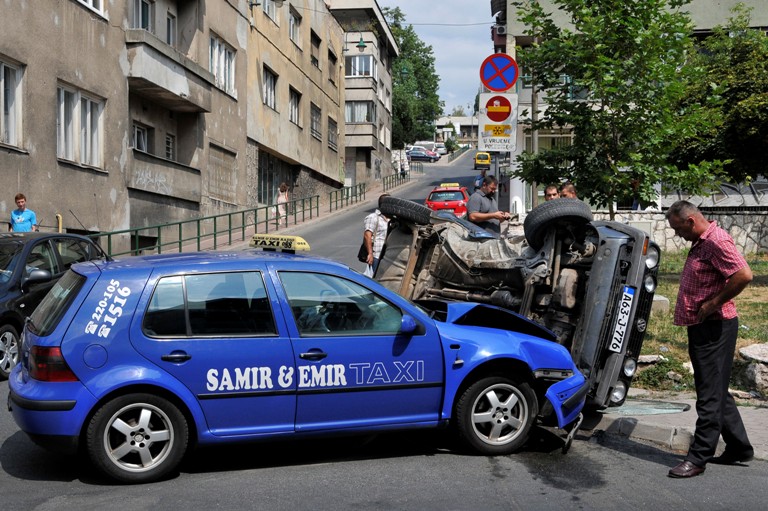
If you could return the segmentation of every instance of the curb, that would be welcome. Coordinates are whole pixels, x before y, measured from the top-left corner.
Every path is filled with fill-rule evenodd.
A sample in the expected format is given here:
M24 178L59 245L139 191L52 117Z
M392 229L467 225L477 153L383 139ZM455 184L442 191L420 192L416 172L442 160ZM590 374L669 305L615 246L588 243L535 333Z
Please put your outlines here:
M690 429L641 421L633 417L615 417L603 415L591 430L593 434L597 431L602 431L607 434L619 436L635 440L640 440L653 443L666 449L678 452L686 452L693 440L694 432Z

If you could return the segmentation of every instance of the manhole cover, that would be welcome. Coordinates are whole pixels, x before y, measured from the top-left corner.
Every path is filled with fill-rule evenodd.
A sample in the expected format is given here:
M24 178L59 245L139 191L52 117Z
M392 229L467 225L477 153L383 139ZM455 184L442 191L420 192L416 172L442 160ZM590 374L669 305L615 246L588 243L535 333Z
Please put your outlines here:
M647 415L664 414L679 413L687 411L691 408L691 404L669 402L641 400L626 401L621 407L606 410L604 413L609 414L627 415L631 416L638 415Z

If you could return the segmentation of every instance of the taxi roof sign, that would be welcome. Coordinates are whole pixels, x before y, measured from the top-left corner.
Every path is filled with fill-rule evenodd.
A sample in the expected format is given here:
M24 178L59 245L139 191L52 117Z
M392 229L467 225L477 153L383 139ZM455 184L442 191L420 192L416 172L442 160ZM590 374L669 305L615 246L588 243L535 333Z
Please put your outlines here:
M293 253L297 251L310 251L310 245L300 236L277 235L271 234L263 234L255 233L250 242L250 247L259 248L266 251L278 251Z
M458 187L461 185L458 183L442 183L441 182L440 187Z

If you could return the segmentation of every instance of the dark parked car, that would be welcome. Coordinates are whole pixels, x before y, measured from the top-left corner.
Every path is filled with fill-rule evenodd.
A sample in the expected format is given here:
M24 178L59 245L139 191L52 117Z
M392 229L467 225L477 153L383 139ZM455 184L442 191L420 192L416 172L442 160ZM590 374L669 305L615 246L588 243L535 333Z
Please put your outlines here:
M30 232L24 233L0 233L0 379L5 379L18 361L19 351L19 335L23 328L26 317L31 315L44 296L63 273L74 263L96 259L106 259L107 257L100 247L87 237L73 234Z
M411 161L425 161L434 162L438 160L439 156L432 154L432 155L425 151L416 149L413 149L407 153L408 156Z

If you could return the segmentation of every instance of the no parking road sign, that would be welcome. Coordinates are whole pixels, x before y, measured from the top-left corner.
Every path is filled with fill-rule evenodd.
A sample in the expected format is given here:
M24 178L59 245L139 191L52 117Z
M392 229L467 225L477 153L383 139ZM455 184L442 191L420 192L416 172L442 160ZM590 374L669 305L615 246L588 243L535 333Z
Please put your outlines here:
M498 92L504 92L511 88L515 83L519 75L518 65L512 57L504 53L496 53L486 58L483 62L480 68L480 77L484 86L490 90Z

